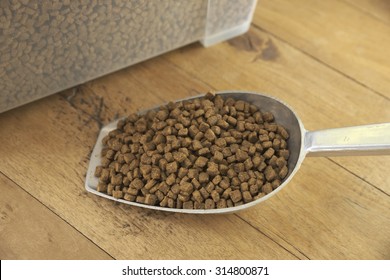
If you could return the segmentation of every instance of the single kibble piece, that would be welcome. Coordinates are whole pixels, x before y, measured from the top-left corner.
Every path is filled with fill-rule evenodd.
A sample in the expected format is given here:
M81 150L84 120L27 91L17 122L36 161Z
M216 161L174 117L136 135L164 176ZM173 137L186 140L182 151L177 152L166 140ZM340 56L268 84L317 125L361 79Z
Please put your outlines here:
M106 193L107 191L107 184L103 182L99 182L97 186L97 191L99 192Z
M263 193L267 194L271 193L273 189L271 183L267 183L263 185L262 190Z
M157 196L153 194L146 194L145 197L144 203L150 205L155 205L157 201Z
M235 190L231 192L230 193L230 198L234 203L240 201L242 198L242 194L240 190Z
M170 162L172 163L168 163L166 166L166 172L169 174L176 172L178 168L178 166L177 162Z
M144 187L144 184L141 179L137 178L135 179L130 183L130 187L134 188L138 190L139 190Z
M205 183L209 182L209 174L205 172L201 172L199 175L199 182L201 183Z
M253 201L253 199L251 193L248 191L244 191L242 194L243 199L245 203L247 203Z
M199 157L198 157L194 164L195 164L195 166L202 168L207 165L208 159L205 157L201 156Z
M215 176L219 174L219 169L218 164L217 164L213 162L209 162L208 164L207 173L211 176Z
M191 183L187 182L183 183L180 186L180 191L184 193L191 194L193 190L193 185Z
M213 200L211 199L206 199L205 202L205 209L213 209L215 208L215 204Z
M194 206L193 201L189 201L191 200L184 202L183 203L183 209L194 209Z
M101 166L97 166L95 170L94 176L96 177L100 177L102 173L103 169L103 167Z

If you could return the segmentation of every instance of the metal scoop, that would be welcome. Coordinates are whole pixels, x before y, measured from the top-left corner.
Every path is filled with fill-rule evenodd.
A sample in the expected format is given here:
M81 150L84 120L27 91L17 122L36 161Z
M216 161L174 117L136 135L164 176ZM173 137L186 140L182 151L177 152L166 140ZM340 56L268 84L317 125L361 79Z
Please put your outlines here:
M283 182L278 188L267 195L259 199L246 204L234 207L217 209L180 209L146 205L115 198L106 194L97 191L98 178L94 177L94 171L96 166L100 165L100 153L102 149L102 140L111 130L115 129L118 120L111 123L102 128L92 153L85 183L86 190L100 196L123 203L136 206L152 209L172 212L200 214L231 213L251 207L260 203L270 198L285 187L295 174L306 156L340 156L363 155L390 155L390 123L373 124L351 127L339 128L315 131L306 131L301 121L293 110L283 102L275 98L256 93L235 91L215 93L225 98L231 97L237 100L243 100L255 105L263 112L268 111L272 112L275 118L275 122L284 126L288 131L290 136L287 142L290 152L290 157L288 161L289 172ZM178 100L179 101L185 101L201 97L204 95ZM147 113L147 109L139 114ZM159 107L156 107L148 110L154 110Z

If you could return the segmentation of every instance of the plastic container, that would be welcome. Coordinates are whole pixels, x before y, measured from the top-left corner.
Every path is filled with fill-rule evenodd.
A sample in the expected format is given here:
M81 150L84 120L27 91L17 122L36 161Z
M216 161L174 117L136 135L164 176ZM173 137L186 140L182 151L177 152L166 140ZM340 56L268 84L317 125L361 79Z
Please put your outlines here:
M201 41L205 47L244 33L248 30L257 0L180 0L143 1L137 0L102 0L98 1L44 0L10 0L0 2L0 113L32 101L80 84L98 77L194 42Z

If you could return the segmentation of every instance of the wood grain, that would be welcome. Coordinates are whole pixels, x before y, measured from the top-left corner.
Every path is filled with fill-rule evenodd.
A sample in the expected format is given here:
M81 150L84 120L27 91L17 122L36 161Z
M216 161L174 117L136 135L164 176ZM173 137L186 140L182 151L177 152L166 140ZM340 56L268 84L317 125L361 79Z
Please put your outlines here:
M290 184L270 200L238 214L213 216L169 214L119 204L87 193L83 187L90 154L100 128L118 117L176 99L195 95L210 90L247 90L267 93L285 101L295 110L308 130L356 125L375 122L388 122L390 118L388 87L389 59L375 42L381 41L383 47L389 46L388 25L371 1L359 0L354 5L346 1L263 1L259 2L252 27L248 33L226 42L205 49L196 43L0 115L0 173L0 187L6 195L0 197L1 221L0 236L4 233L15 236L0 245L0 255L6 258L98 258L135 259L390 259L390 246L388 235L390 223L390 178L387 173L390 165L390 157L308 158ZM29 227L27 242L19 233L24 226ZM73 240L81 240L82 248L71 248ZM50 243L46 237L50 232L55 242ZM16 217L30 217L26 221ZM11 212L6 205L18 211ZM69 241L64 234L74 238ZM42 249L36 254L37 245Z
M257 7L254 19L255 24L307 53L358 83L368 87L389 99L390 95L388 90L390 86L390 57L387 51L390 47L390 27L388 23L371 16L363 6L358 9L354 6L361 6L358 4L352 5L343 1L324 1L318 0L312 1L300 0L294 1L272 0L264 0ZM380 1L371 2L365 6L369 5L372 9L377 10L376 6ZM389 10L384 9L384 13Z
M346 2L363 13L367 14L388 24L390 24L390 2L386 0L343 0Z
M111 259L110 256L56 215L10 180L0 173L0 241L0 259L103 259Z

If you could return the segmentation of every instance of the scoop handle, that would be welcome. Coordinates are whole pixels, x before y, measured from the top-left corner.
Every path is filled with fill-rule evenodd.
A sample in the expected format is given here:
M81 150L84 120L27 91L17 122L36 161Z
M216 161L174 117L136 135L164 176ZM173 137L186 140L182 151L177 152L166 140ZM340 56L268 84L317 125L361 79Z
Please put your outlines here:
M304 146L308 156L344 156L367 155L390 155L390 123L380 123L378 124L373 124L351 127L337 128L306 132Z

